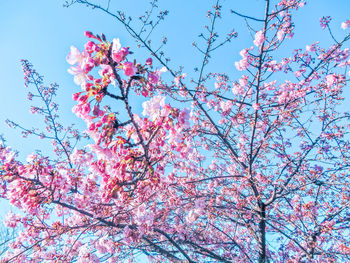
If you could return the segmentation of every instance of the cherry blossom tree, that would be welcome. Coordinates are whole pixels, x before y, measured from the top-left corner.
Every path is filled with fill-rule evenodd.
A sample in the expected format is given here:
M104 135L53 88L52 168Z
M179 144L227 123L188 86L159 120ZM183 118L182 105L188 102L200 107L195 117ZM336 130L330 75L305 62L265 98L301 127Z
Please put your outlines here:
M266 0L261 19L232 10L233 14L245 20L253 38L240 53L241 59L231 64L238 78L222 72L206 72L212 53L239 36L233 30L221 39L215 29L224 8L220 0L215 1L212 10L207 13L209 23L201 37L206 45L193 44L204 56L193 76L173 68L161 49L154 49L149 39L150 33L168 13L162 10L152 21L153 11L157 9L157 0L151 3L152 9L140 18L142 25L139 31L123 12L114 13L107 7L83 0L73 0L66 5L83 4L106 13L122 24L148 55L149 59L138 59L131 49L117 38L109 40L104 36L85 31L87 41L84 47L71 47L67 58L74 81L82 89L73 94L74 105L73 112L87 124L83 133L59 122L55 97L58 84L45 85L43 79L28 61L22 61L26 86L30 87L29 99L42 102L31 108L32 112L44 116L46 130L28 129L10 120L8 125L21 129L24 135L36 135L52 142L54 157L33 153L24 161L19 160L14 150L1 144L0 195L22 212L8 214L6 222L8 227L20 226L21 230L5 255L3 262L122 262L135 259L142 252L153 262L344 262L350 260L350 233L349 142L350 114L343 111L343 91L349 79L349 19L338 26L344 30L343 36L335 36L330 28L331 17L321 17L321 29L328 30L335 44L324 48L320 42L311 43L304 48L281 51L282 44L294 37L293 14L306 4L300 0ZM133 104L136 97L142 102L143 111L137 111ZM85 135L90 143L81 147L77 142Z

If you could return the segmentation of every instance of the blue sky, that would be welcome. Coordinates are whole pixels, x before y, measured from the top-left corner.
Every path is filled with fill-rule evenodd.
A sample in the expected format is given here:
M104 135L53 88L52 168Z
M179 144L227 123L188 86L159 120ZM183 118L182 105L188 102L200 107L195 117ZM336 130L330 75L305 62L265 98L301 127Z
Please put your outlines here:
M56 82L60 85L57 100L60 105L60 112L65 124L76 123L83 129L84 125L70 112L74 103L71 98L72 93L79 91L79 87L74 84L72 76L67 73L68 65L65 59L71 44L81 49L86 41L83 31L87 30L97 33L105 33L110 40L115 37L120 37L122 45L128 45L135 53L135 57L144 59L147 55L144 50L137 49L134 42L129 36L125 29L112 18L96 10L92 10L78 5L63 9L63 0L36 0L32 1L24 0L0 0L0 50L1 54L0 73L0 133L6 137L7 144L20 151L23 158L37 148L48 149L42 141L34 139L21 139L19 131L10 129L3 122L8 118L30 127L39 120L29 114L29 104L26 99L28 90L23 86L23 75L21 70L20 59L27 59L33 63L38 72L44 76L47 83ZM170 64L185 67L184 72L193 75L193 68L199 64L201 56L192 46L192 41L198 41L197 35L203 31L203 25L208 22L204 15L214 1L193 0L189 1L183 0L159 0L160 9L166 9L170 11L169 15L154 33L154 38L159 40L165 34L169 40L165 51L172 60ZM350 0L310 0L308 4L298 12L295 18L296 26L295 39L286 42L282 48L287 51L297 47L304 48L306 44L319 40L326 46L332 43L329 35L319 27L319 17L329 15L333 17L331 25L337 35L344 37L345 33L340 29L340 23L349 18L350 10ZM262 17L264 11L260 7L264 5L264 0L225 0L222 5L227 9L218 25L219 32L227 32L233 28L238 32L240 38L214 53L213 63L207 68L217 72L225 72L234 76L239 74L234 67L234 62L240 59L239 50L252 45L242 19L229 13L230 9L253 16ZM127 1L111 0L112 10L124 10L133 17L141 15L150 0L131 0ZM4 215L6 208L0 211L0 217Z

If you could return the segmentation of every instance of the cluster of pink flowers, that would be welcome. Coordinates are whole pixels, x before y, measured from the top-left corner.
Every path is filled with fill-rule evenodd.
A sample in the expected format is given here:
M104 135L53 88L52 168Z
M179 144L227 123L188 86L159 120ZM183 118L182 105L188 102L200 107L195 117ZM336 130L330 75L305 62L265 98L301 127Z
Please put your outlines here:
M241 71L245 70L249 68L250 64L249 49L243 49L239 54L241 55L242 59L240 61L236 62L235 63L235 67L240 71Z
M85 85L94 78L90 75L88 75L93 68L97 66L102 65L103 69L108 71L109 67L109 62L105 56L108 51L110 43L104 43L99 37L99 39L90 33L86 33L86 35L99 40L102 44L97 44L92 41L87 42L85 46L85 50L81 53L76 47L72 46L70 52L67 57L67 62L73 66L67 71L74 76L74 81L77 85L81 85L83 89L89 88L89 85ZM125 59L125 58L128 53L128 48L116 49L116 43L119 43L119 39L114 39L112 46L112 56L114 60L118 63ZM131 76L135 75L136 71L136 67L127 62L121 64L121 68L125 71L124 72L127 76ZM96 56L92 56L93 53L97 53Z
M350 20L347 20L341 23L341 28L345 30L346 29L350 26Z
M261 30L256 32L254 41L253 41L256 46L259 47L263 44L266 39L264 32Z
M333 19L329 16L324 16L326 17L321 17L320 20L320 24L323 29L325 29L331 21Z

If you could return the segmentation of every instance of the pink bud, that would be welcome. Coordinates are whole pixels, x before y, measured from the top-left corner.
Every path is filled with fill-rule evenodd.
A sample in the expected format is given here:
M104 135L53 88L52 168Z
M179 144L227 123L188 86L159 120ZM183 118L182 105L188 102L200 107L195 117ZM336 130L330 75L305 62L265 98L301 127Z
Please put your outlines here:
M96 116L100 115L99 114L99 110L100 112L99 107L100 106L96 105L93 107L93 114Z
M94 38L94 34L93 36L92 32L88 31L85 31L85 36L89 38Z
M73 100L76 101L79 99L80 93L74 93L72 96Z
M152 58L148 58L146 61L146 65L147 65L151 66L153 61L152 62Z

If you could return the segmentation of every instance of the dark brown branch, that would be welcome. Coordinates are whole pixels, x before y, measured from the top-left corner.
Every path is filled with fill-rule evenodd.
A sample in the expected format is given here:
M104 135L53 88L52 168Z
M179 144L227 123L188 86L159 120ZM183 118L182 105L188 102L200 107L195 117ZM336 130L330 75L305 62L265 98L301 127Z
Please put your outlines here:
M250 16L244 15L233 10L231 10L231 14L232 13L244 18L253 20L259 22L265 22L265 20L256 18Z

